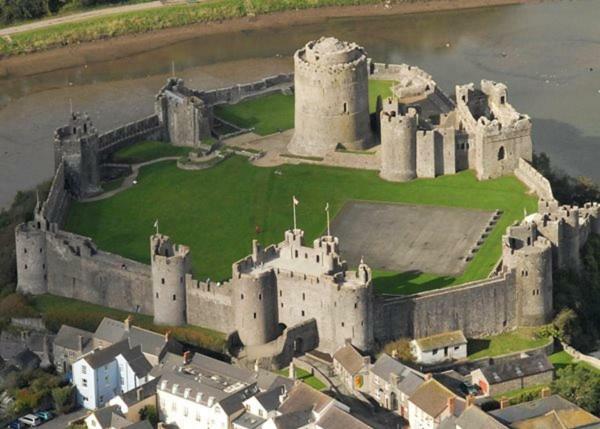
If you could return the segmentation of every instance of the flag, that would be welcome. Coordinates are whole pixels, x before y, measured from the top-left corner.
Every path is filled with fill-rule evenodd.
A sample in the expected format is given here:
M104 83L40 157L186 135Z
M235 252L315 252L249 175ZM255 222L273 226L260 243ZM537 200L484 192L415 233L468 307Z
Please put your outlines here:
M329 203L327 202L325 207L325 211L329 211Z
M299 200L294 196L293 197L293 202L294 206L297 206L299 204Z
M159 224L158 223L158 219L156 219L154 224L153 226L154 228L158 228Z

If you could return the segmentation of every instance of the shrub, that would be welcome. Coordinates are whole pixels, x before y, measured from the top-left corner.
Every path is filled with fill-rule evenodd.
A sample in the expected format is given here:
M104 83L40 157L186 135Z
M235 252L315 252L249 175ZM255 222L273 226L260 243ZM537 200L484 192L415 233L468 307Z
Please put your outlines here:
M47 15L49 11L48 6L48 0L0 0L0 23L5 24L10 24L16 21L28 20L38 18Z
M68 385L63 387L57 387L52 390L52 398L54 402L55 408L58 413L64 414L70 412L73 408L75 404L75 394L73 386Z
M410 345L410 339L402 338L386 344L383 349L385 353L398 359L403 362L407 362L410 363L415 361L415 358L412 353Z
M158 422L158 415L156 407L151 405L149 405L144 407L139 411L140 419L143 420L148 420L150 424L155 428Z

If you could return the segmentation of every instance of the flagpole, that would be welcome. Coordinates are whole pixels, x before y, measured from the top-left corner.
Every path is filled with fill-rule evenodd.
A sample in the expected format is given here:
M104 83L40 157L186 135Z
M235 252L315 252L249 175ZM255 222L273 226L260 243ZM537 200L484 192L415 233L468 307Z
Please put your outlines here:
M293 202L292 200L293 210L293 216L294 230L298 229L297 228L296 210L296 199L294 195L293 198Z
M327 203L326 207L327 225L327 235L330 236L331 236L330 229L330 220L329 207L329 203Z

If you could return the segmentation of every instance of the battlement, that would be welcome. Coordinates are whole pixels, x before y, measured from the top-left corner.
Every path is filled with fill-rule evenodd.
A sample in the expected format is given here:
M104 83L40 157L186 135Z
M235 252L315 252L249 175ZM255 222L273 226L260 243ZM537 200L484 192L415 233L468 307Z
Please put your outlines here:
M397 99L389 97L384 101L380 115L381 123L400 124L412 124L409 126L415 126L418 122L419 117L417 108L411 107L404 109L399 104Z
M405 64L391 64L370 62L370 75L382 79L389 79L397 82L392 89L393 94L400 99L415 98L424 98L434 93L437 87L437 85L431 75L418 67Z
M82 138L89 135L96 134L98 133L92 122L88 114L84 112L72 112L70 116L68 124L55 130L55 140L63 140L69 138Z
M153 260L160 258L165 258L167 261L172 258L186 258L189 256L190 250L188 246L182 245L177 245L172 243L170 237L162 234L156 234L151 236L152 256Z
M332 37L323 37L317 40L309 42L295 53L296 67L311 69L315 68L321 70L331 73L336 73L351 69L357 66L358 64L367 62L367 55L363 48L352 42L344 42Z

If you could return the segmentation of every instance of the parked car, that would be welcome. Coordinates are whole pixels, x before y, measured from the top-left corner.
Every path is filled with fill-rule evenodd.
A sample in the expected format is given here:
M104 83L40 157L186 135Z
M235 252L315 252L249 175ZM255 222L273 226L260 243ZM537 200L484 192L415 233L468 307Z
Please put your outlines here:
M18 420L13 420L15 421L10 422L7 426L8 429L25 429L26 425L22 423Z
M40 426L44 421L38 416L34 414L28 414L18 419L22 423L23 423L32 427Z
M55 417L54 413L48 410L42 410L37 412L34 414L41 418L44 422L46 422L54 418Z

